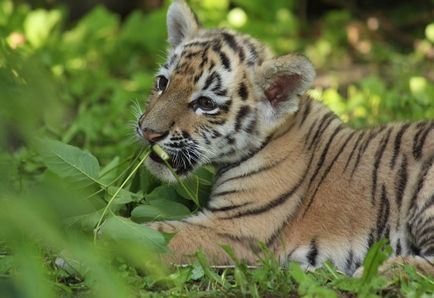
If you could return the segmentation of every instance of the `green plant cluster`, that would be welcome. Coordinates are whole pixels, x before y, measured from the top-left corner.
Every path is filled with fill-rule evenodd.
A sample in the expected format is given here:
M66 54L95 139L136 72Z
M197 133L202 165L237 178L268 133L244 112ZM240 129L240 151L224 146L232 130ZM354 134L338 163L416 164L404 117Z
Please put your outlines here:
M146 228L141 224L148 221L181 218L194 212L205 203L212 183L214 169L205 167L200 169L190 179L171 185L159 182L140 165L149 153L133 133L136 120L146 103L147 95L152 87L156 68L164 60L166 45L165 13L167 5L148 13L136 10L123 19L99 5L73 24L68 22L68 9L60 5L53 9L33 9L28 5L6 0L0 3L0 153L0 297L83 297L214 296L253 297L388 295L420 296L434 294L434 281L415 272L413 268L405 268L406 274L388 281L376 274L378 266L390 252L386 244L378 243L364 262L368 269L360 280L341 275L330 265L313 273L304 273L296 263L282 269L267 251L260 268L249 268L234 258L235 268L215 269L208 265L204 256L198 253L197 262L190 267L170 268L159 259L171 237ZM310 94L324 102L352 126L363 127L393 121L434 118L433 56L434 22L414 33L416 47L405 49L385 43L383 39L360 24L351 11L344 9L330 11L312 24L298 15L296 1L277 0L268 2L247 0L195 0L190 2L206 26L225 26L251 34L267 43L279 54L296 51L304 52L319 68L319 82ZM373 66L366 75L343 81L340 68L351 74L367 64ZM415 13L411 8L390 12L398 19L402 13ZM358 27L362 36L356 40L350 36Z

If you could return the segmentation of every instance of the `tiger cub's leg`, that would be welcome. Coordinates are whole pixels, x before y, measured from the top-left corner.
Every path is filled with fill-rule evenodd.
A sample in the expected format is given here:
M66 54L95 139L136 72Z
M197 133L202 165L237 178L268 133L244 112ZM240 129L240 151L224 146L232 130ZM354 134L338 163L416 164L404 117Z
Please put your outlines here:
M409 256L398 256L389 259L384 263L380 266L379 271L386 275L392 275L398 272L402 272L402 265L410 265L415 267L417 271L428 276L434 276L434 263L432 262L433 258L431 257Z
M182 264L191 263L195 254L199 249L203 251L212 265L229 265L234 263L221 246L226 244L230 246L238 258L246 261L250 264L254 264L258 258L259 249L255 240L244 237L235 237L229 234L224 233L218 223L199 216L192 217L178 221L173 221L151 222L144 225L164 233L173 233L174 235L168 245L171 252L168 257L169 262L177 264Z

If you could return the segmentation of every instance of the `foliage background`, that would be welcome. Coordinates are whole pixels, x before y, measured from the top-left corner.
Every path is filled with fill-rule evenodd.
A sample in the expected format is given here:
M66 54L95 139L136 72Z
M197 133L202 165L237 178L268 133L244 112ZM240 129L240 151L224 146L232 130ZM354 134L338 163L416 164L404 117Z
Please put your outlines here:
M343 277L330 266L315 275L305 274L295 264L282 272L269 256L260 270L250 271L239 263L235 270L213 272L201 257L193 267L176 269L163 267L156 253L164 251L166 236L143 228L138 224L150 220L182 217L197 209L190 196L180 185L162 185L143 169L133 170L145 152L133 134L136 118L145 104L157 65L164 61L166 42L165 14L168 2L158 0L116 1L18 1L2 0L0 4L0 224L0 297L50 297L67 296L118 297L155 295L200 296L206 288L213 294L257 296L294 294L305 295L332 295L338 293L420 295L433 292L434 282L408 269L409 277L387 282L372 273L362 283ZM324 102L346 122L355 127L361 128L391 121L411 121L434 118L434 1L356 1L324 0L320 1L192 0L190 3L206 27L225 26L251 34L270 45L277 54L299 51L308 56L319 70L311 95ZM203 204L212 180L212 169L203 168L185 184ZM100 218L104 218L103 235L93 242L94 229ZM373 258L379 263L387 250L379 249ZM102 212L112 198L106 214Z

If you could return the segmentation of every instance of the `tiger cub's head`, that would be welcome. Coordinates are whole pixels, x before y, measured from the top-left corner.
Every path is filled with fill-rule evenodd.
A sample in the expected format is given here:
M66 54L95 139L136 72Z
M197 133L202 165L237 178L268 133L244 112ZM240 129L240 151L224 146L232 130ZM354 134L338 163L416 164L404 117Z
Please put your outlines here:
M306 58L300 55L290 55L273 58L266 47L250 36L223 29L203 29L196 16L183 0L175 0L169 8L167 18L169 49L167 61L157 72L154 89L151 95L145 112L140 116L136 130L139 136L147 140L152 144L157 142L170 156L170 163L178 175L186 176L199 166L212 163L217 165L235 163L259 148L271 134L298 110L299 98L311 84L315 74L313 66ZM174 180L173 176L156 155L152 154L146 162L148 169L159 178L166 180Z

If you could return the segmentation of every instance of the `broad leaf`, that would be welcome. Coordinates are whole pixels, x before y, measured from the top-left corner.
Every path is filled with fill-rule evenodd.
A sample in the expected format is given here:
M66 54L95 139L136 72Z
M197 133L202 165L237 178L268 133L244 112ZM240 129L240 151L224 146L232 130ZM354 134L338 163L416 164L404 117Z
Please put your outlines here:
M117 174L116 168L119 167L119 162L120 160L118 156L116 156L105 166L102 168L99 174L100 176L99 180L105 184L107 185L113 181L116 177L118 173Z
M150 201L150 205L142 205L135 207L131 213L131 217L134 221L139 222L154 221L158 220L175 219L179 219L185 217L190 214L190 210L185 206L177 202L164 199L154 200Z
M167 185L162 185L160 186L155 188L150 194L146 195L146 200L150 202L150 201L163 199L172 200L176 199L178 196L177 192L174 187Z
M124 189L121 189L118 193L116 197L113 202L113 204L124 204L129 203L134 201L138 201L144 196L140 193L133 193L128 191ZM109 199L118 191L118 187L110 186L107 193L108 194L107 198Z
M143 246L145 249L149 249L157 251L166 251L166 242L164 236L160 233L143 225L135 223L128 219L118 216L113 216L108 218L102 226L101 231L102 237L110 239L120 242L128 242Z
M99 176L100 167L97 159L91 154L76 147L53 140L44 139L39 142L39 152L44 162L48 169L60 176L69 178L73 181L82 183L89 185L94 183L101 184L98 178Z

